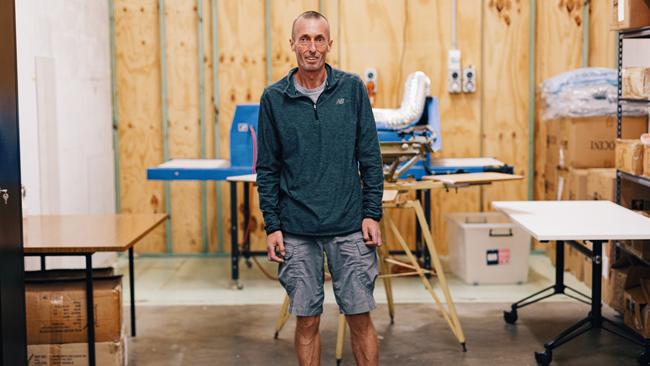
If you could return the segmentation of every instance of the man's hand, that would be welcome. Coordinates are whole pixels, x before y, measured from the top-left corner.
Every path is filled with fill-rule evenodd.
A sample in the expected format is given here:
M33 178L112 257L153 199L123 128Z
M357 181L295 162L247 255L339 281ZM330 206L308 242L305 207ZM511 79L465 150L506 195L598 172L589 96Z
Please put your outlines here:
M284 263L285 249L283 241L283 235L281 231L277 230L267 235L267 260L279 263ZM276 247L279 253L279 257L276 253Z
M370 218L364 218L362 222L362 230L364 241L367 246L376 246L378 247L382 245L381 235L378 222Z

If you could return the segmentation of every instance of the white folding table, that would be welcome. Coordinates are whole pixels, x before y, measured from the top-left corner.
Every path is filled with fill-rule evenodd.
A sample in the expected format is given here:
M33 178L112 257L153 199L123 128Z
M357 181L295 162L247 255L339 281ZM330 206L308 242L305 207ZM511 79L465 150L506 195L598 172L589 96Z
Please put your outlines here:
M650 362L650 342L616 323L602 316L601 288L602 244L610 240L650 240L650 219L609 201L504 201L491 203L494 208L502 212L541 242L556 241L556 279L554 285L512 304L511 311L503 312L506 322L512 324L517 320L517 309L557 294L563 294L584 302L587 302L564 291L569 289L584 297L588 297L564 285L563 275L565 242L592 260L592 285L591 308L588 316L562 332L554 339L544 344L545 351L534 353L538 365L548 365L552 360L552 350L594 328L601 328L644 347L643 352L639 358L639 363L647 366ZM591 242L594 246L592 250L577 243L578 240ZM544 294L552 289L550 294Z

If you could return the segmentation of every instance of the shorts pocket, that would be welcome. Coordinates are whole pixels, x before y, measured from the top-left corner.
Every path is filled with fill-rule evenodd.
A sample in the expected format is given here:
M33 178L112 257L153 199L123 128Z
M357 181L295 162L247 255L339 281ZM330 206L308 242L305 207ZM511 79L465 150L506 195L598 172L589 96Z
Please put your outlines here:
M363 237L360 238L362 239L355 241L356 245L361 256L366 256L370 254L371 253L375 253L376 251L376 246L369 246L365 244Z
M279 276L279 281L282 286L285 290L291 299L294 295L295 294L296 284L297 278L295 277L283 276Z
M378 260L375 246L367 246L362 239L355 242L360 255L358 261L358 265L355 271L363 286L371 293L374 289L374 285L376 278L378 275Z

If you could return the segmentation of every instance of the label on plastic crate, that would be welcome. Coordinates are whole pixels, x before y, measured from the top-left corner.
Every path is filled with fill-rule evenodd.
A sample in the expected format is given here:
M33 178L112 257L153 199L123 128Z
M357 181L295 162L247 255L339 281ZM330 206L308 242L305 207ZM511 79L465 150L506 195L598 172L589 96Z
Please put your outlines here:
M486 251L486 262L488 266L497 265L501 265L508 264L510 259L510 248L502 248L500 249L490 249Z

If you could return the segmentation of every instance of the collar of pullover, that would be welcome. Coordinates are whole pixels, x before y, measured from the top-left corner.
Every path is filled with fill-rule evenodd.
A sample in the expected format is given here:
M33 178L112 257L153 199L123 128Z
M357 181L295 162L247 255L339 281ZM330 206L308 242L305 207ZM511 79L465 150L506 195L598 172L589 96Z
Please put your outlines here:
M305 95L296 90L293 80L296 72L299 71L297 67L290 70L290 71L283 81L285 85L284 86L283 92L290 97L295 98L304 96ZM325 66L327 74L326 83L324 91L331 89L335 85L338 80L338 76L334 72L330 65L326 63Z

